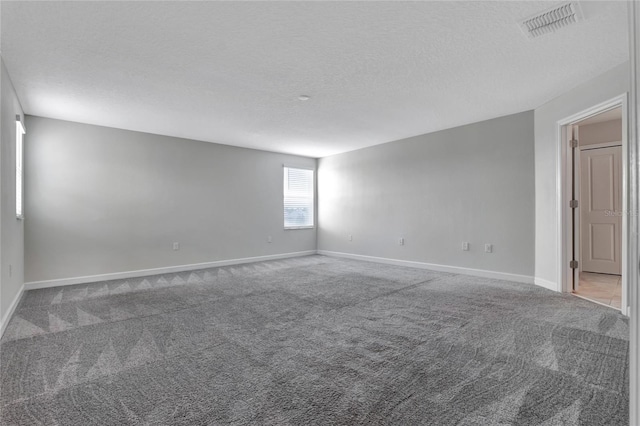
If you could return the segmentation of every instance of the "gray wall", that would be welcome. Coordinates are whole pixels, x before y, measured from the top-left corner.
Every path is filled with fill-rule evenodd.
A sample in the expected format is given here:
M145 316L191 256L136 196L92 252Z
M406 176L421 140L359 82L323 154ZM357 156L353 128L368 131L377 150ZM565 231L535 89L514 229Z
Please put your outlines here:
M584 125L579 125L579 142L580 146L590 145L609 142L622 142L622 120L620 119L602 122Z
M320 159L318 166L318 194L319 216L318 249L322 250L421 262L533 276L534 264L534 113L530 111ZM484 253L484 243L493 243L494 254ZM471 251L461 251L461 241L470 241ZM405 246L399 245L399 237L405 238Z
M627 92L629 88L629 63L624 63L588 82L570 90L535 110L535 226L536 230L535 257L535 280L543 280L549 286L558 286L560 254L557 249L558 233L557 177L558 157L557 122Z
M261 151L29 116L27 120L25 255L27 282L113 273L312 250L316 249L316 229L283 231L282 164L315 167L317 160ZM172 250L172 242L180 242L180 251ZM266 243L269 235L273 237L273 243Z
M15 167L16 115L22 115L22 110L9 75L3 63L0 59L0 71L1 75L0 90L1 103L0 108L1 121L0 126L0 181L1 185L0 212L0 327L1 330L11 305L17 298L23 283L24 273L24 221L16 219L15 202Z

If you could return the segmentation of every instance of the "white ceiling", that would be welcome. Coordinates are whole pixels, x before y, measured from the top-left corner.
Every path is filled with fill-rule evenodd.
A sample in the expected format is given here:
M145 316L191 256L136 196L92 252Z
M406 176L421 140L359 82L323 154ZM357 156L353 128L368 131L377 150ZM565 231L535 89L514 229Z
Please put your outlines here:
M504 115L529 110L627 60L628 56L626 2L583 2L584 22L532 40L523 36L516 22L559 3L555 2L43 2L2 2L2 55L26 113L48 117L314 157L320 157ZM312 97L307 101L297 100L303 93Z

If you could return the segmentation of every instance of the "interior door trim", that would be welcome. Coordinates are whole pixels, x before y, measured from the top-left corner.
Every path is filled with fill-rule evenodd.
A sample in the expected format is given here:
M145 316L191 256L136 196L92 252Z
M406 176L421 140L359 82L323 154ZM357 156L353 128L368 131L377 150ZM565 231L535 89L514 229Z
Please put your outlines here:
M611 147L622 146L622 142L620 141L616 141L614 142L609 142L594 144L587 145L583 146L579 146L580 151L596 149L607 148Z

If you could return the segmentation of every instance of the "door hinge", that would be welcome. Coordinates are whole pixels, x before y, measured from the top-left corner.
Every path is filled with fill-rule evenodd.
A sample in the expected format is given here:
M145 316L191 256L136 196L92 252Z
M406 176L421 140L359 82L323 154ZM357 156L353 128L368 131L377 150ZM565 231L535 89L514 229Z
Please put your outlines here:
M577 148L578 146L578 140L573 139L571 140L570 141L570 147L573 148Z
M577 208L578 206L578 200L570 200L570 208Z
M578 267L578 262L577 260L574 260L570 261L570 268L573 269L577 269Z

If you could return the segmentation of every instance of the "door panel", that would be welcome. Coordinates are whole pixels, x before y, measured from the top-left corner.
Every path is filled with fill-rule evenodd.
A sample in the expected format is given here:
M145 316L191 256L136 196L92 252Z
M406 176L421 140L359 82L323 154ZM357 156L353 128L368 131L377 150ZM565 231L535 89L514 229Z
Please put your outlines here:
M590 237L592 242L598 242L595 244L592 243L592 259L597 260L615 262L615 244L616 240L615 235L615 226L611 224L595 223L597 224L591 224L591 233Z
M615 178L614 154L605 154L586 150L588 161L587 165L588 169L588 187L591 191L588 193L590 204L590 209L592 212L609 210L614 212L615 208L614 200L615 188L614 182Z
M621 220L622 216L621 199L621 146L587 150L581 151L581 192L580 196L581 224L581 254L582 270L588 272L615 274L621 274Z

